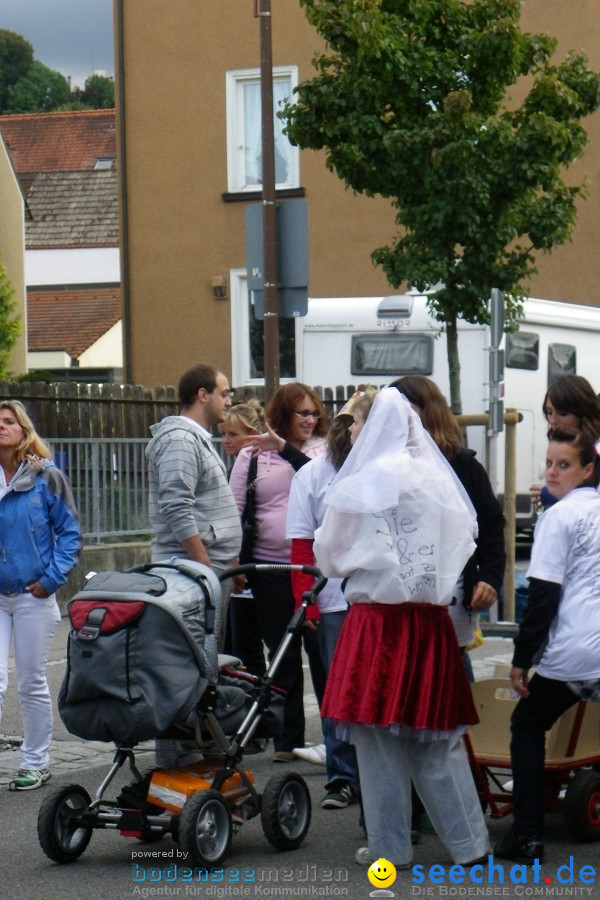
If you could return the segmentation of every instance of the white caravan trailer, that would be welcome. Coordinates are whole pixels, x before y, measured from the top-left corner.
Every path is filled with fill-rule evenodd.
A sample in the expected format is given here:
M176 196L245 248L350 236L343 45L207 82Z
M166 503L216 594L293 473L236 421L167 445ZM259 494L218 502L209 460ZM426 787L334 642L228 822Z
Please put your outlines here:
M425 296L408 294L388 297L310 298L307 316L296 320L297 379L313 385L332 388L367 382L383 386L403 374L422 374L431 377L449 399L449 384L446 339L439 323L428 313ZM520 528L531 524L532 514L529 499L529 485L542 479L546 447L546 424L541 411L542 402L549 383L561 374L576 373L584 376L600 391L600 308L543 300L526 300L518 331L504 336L505 362L504 407L518 409L524 418L517 428L517 520ZM479 413L487 410L489 401L489 327L458 321L463 413ZM481 461L485 461L485 436L482 428L468 428L468 443L476 450ZM498 461L499 489L502 494L503 443L500 439Z

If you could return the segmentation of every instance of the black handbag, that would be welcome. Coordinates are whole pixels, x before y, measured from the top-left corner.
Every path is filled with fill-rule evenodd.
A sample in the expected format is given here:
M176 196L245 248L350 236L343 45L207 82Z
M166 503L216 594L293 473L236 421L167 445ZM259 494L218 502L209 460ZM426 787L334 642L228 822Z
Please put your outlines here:
M253 455L250 461L247 477L246 497L244 509L242 515L242 540L241 547L238 559L240 565L252 562L255 539L255 487L257 472L257 457Z

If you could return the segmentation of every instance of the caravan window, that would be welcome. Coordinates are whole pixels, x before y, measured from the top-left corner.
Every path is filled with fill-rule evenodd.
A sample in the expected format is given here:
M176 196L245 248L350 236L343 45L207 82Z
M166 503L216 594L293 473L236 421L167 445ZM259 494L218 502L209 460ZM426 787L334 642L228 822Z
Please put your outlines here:
M576 347L573 345L554 343L556 344L549 344L548 351L548 385L558 376L569 374L576 374Z
M530 370L537 370L539 367L539 335L535 333L518 331L520 332L507 334L506 339L506 367Z
M405 334L388 333L375 335L367 334L352 336L352 350L351 371L353 375L397 375L415 374L430 375L433 370L433 336L425 334Z

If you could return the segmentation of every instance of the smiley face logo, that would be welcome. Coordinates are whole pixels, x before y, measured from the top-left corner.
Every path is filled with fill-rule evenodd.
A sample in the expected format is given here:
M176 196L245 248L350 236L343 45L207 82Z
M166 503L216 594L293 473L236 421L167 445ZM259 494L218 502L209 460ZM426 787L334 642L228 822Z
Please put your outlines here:
M384 858L380 858L371 864L368 870L368 879L373 886L379 888L385 888L393 884L396 879L397 873L394 865Z

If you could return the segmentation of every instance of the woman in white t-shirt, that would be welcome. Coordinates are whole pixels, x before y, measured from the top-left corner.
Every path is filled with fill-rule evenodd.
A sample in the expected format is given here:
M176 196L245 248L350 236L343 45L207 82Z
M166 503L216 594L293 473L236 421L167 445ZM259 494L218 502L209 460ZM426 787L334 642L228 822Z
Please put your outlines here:
M521 697L511 719L511 756L513 776L513 828L494 848L497 857L530 862L543 857L542 837L545 805L544 776L545 734L559 717L582 696L600 698L600 495L596 490L600 477L600 461L591 436L583 432L555 428L551 435L547 453L545 479L549 491L559 501L544 512L536 527L529 569L529 602L517 637L510 676L514 688ZM537 671L529 681L529 669L537 659Z

